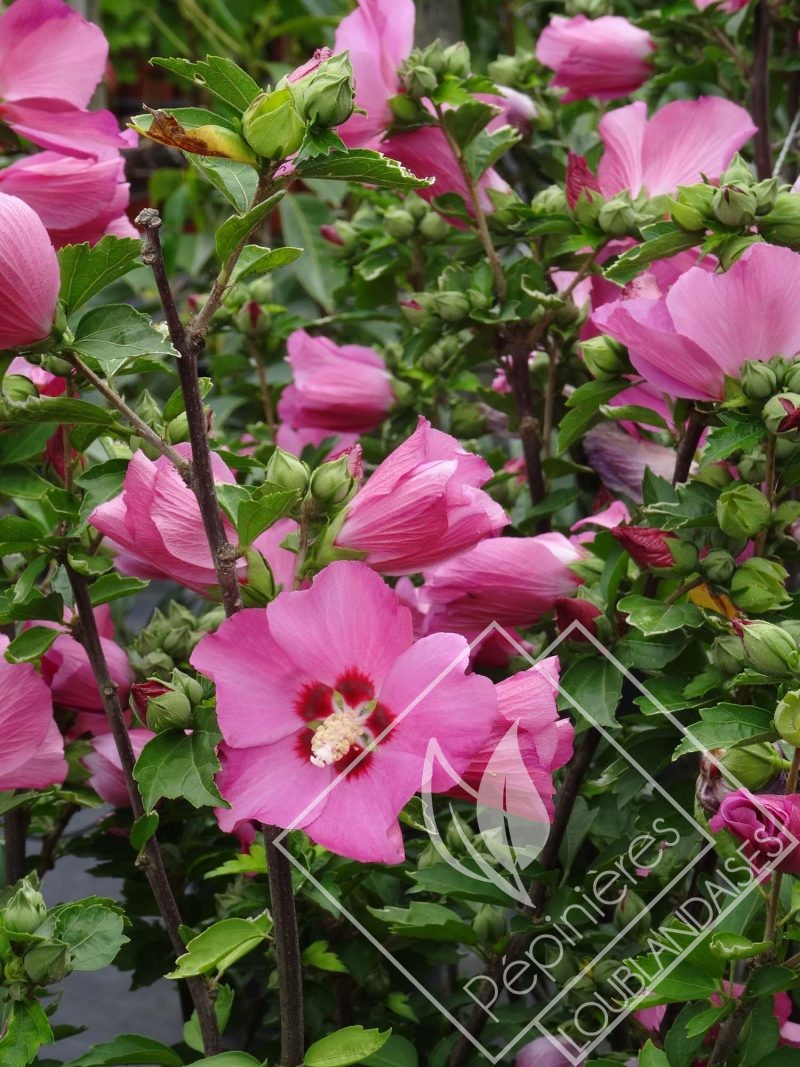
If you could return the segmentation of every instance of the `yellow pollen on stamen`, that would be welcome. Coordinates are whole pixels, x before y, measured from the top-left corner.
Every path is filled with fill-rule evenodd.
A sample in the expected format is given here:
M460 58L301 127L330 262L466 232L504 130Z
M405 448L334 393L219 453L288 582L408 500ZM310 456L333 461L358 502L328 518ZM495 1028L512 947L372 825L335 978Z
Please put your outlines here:
M315 731L312 739L310 760L315 766L322 767L334 764L347 755L353 745L360 741L363 730L363 721L356 712L349 710L338 710L325 718Z

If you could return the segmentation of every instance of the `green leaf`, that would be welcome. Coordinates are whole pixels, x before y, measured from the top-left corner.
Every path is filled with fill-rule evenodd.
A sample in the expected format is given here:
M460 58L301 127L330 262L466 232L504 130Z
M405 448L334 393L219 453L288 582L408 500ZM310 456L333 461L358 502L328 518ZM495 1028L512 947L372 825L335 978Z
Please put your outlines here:
M601 416L601 407L630 384L621 380L612 382L590 382L576 389L566 404L570 409L560 422L557 441L557 451L562 454L589 429Z
M47 445L49 439L57 430L59 426L55 423L45 423L30 426L17 433L11 434L0 434L0 465L13 464L41 456Z
M475 944L477 940L475 931L463 921L455 911L440 905L431 903L415 902L407 909L398 907L388 906L381 909L369 908L370 912L378 919L388 924L391 932L413 938L420 938L433 941L458 942L464 944Z
M285 194L282 189L243 214L238 214L230 217L220 226L216 233L215 240L216 251L221 261L226 262L232 253L249 235L255 228L274 208L283 198Z
M690 1038L705 1034L725 1018L731 1011L733 1007L733 1002L729 1001L723 1005L706 1009L694 1017L686 1026L686 1035Z
M670 1067L669 1061L665 1052L654 1045L652 1040L648 1040L639 1052L638 1061L639 1067Z
M258 185L258 175L255 169L248 164L217 157L202 156L186 152L184 156L188 163L193 167L211 184L221 192L239 214L245 214L253 200Z
M474 99L470 101L445 112L443 116L443 124L458 146L465 149L499 112L500 109Z
M107 305L88 311L79 321L72 346L76 352L99 362L107 374L114 374L128 361L141 355L150 355L174 359L178 357L168 338L153 325L149 317L128 305Z
M249 278L259 276L273 271L294 262L303 252L303 248L285 247L273 249L268 249L255 245L246 245L240 256L232 277L232 285Z
M686 627L697 627L703 624L704 618L699 609L693 604L685 602L678 602L671 604L636 595L631 595L618 600L618 609L628 615L628 623L646 635L668 633Z
M159 821L159 814L155 811L146 812L134 821L130 834L130 839L131 845L137 852L142 850L150 839L155 833L158 827Z
M39 546L43 535L37 524L30 520L15 516L0 517L0 556L15 552L24 552Z
M195 713L197 725L189 736L179 729L164 730L145 745L135 765L134 776L140 786L144 805L149 811L162 796L171 799L184 798L195 807L225 805L214 782L214 776L221 768L215 751L221 737L213 721L213 714L207 709L198 708Z
M617 725L615 717L616 709L621 696L623 676L616 666L604 657L596 655L572 663L562 677L559 686L559 706L567 710L572 709L577 705L578 710L582 709L602 726L613 727Z
M392 1034L384 1045L376 1052L366 1057L361 1061L364 1067L418 1067L418 1056L415 1048L407 1038Z
M691 735L684 738L674 752L673 759L690 752L732 747L736 745L747 744L776 739L778 735L775 731L772 712L753 706L728 703L722 703L714 707L700 710L701 720L686 727Z
M265 941L272 927L272 921L267 912L255 919L227 918L215 923L188 942L186 953L178 957L176 968L167 974L167 978L178 979L211 973L222 974L231 965Z
M648 694L642 694L634 698L634 702L645 715L656 715L663 714L663 710L669 712L682 711L703 702L699 697L687 697L685 692L686 682L686 677L663 676L646 679Z
M300 496L296 490L277 489L257 499L244 501L239 505L236 518L239 541L242 547L249 548L258 537L292 509Z
M711 430L703 451L703 462L714 462L728 458L737 451L749 452L761 442L765 434L764 423L760 417L734 412L722 412L719 417L724 425Z
M303 965L317 968L324 971L342 973L347 973L347 968L335 952L329 951L329 942L325 940L320 940L312 943L305 948L302 953L302 961Z
M340 152L332 152L326 156L317 156L300 165L297 169L297 177L304 178L330 179L365 183L381 187L400 189L414 189L427 187L433 184L432 178L420 179L399 163L375 151L362 149Z
M78 971L93 971L108 966L128 939L123 933L125 918L121 908L112 901L94 897L60 906L53 910L47 921L48 927L52 921L54 937L69 944L72 969Z
M608 405L601 405L600 412L603 417L615 421L630 421L666 429L670 427L663 416L649 408L637 405L621 405L616 407Z
M53 485L42 478L31 469L23 465L15 465L0 468L0 496L8 496L14 498L32 500L39 500L53 490Z
M347 1065L360 1063L364 1058L377 1052L388 1040L391 1034L391 1029L382 1032L376 1029L365 1030L362 1026L356 1025L344 1028L317 1041L308 1048L303 1061L304 1067L347 1067Z
M98 578L92 585L90 589L90 594L93 608L140 591L149 585L149 580L127 577L113 571Z
M167 57L153 57L150 62L155 65L160 66L191 81L196 85L229 104L236 110L243 112L261 91L259 85L241 68L230 59L217 56L208 55L205 61L193 62L187 59Z
M61 633L58 629L51 627L34 626L22 631L9 645L5 651L5 658L12 663L23 663L38 659L46 652Z
M119 425L112 412L87 401L65 397L56 398L30 398L22 404L11 404L0 401L0 421L7 427L38 423L66 423L72 425L93 425L105 428L114 428Z
M263 1067L263 1063L247 1053L236 1051L230 1051L195 1061L190 1067Z
M757 1002L746 1024L740 1046L740 1067L753 1067L762 1062L764 1057L771 1056L779 1042L780 1032L779 1022L775 1015L774 998L766 997Z
M624 285L631 281L646 267L657 260L670 257L699 244L703 237L703 233L688 233L671 222L660 222L643 228L642 233L645 240L622 254L604 272L605 278L620 285Z
M480 132L467 149L465 155L468 168L473 178L477 180L512 147L521 140L521 133L510 125L505 125L491 132L484 130Z
M61 281L60 300L64 305L67 316L112 282L123 276L140 264L141 243L133 238L122 238L109 235L102 238L90 248L88 243L63 246L58 253Z
M44 1011L39 1003L35 1001L12 1002L5 1026L5 1031L0 1039L0 1061L4 1067L26 1067L33 1062L39 1048L53 1040L53 1033Z
M95 1045L85 1054L65 1065L65 1067L134 1067L139 1064L145 1067L182 1067L183 1062L180 1056L170 1048L160 1042L150 1038L131 1034L122 1034L110 1041Z
M214 1010L220 1034L224 1033L228 1023L234 1000L234 992L232 988L223 984L217 984L214 1001ZM202 1053L204 1049L203 1040L197 1012L193 1011L188 1021L184 1024L183 1033L184 1040L188 1046L194 1050Z
M745 993L749 997L771 996L775 993L795 988L800 980L791 970L786 967L775 965L769 965L761 967L752 974L747 983Z
M320 235L319 227L330 220L330 208L315 197L305 194L297 194L284 199L279 208L283 236L288 245L303 247L302 263L293 264L279 279L292 278L329 314L334 308L333 293L344 280L344 268L331 257L329 247Z

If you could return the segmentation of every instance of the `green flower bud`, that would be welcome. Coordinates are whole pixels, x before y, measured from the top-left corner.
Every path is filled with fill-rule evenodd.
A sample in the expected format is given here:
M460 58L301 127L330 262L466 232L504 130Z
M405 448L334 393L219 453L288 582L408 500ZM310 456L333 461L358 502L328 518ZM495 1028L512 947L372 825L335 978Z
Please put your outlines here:
M31 981L38 985L46 985L63 980L71 971L71 964L69 946L60 940L53 939L36 944L27 951L23 958L23 964L26 972Z
M787 365L783 385L786 391L790 393L800 393L800 361L794 361Z
M795 690L787 693L779 703L776 709L774 719L775 728L783 740L794 746L800 746L800 691Z
M763 418L768 431L772 434L793 441L800 439L800 394L796 393L784 392L772 397L765 405L763 411Z
M626 889L623 897L614 910L613 921L614 925L619 931L628 928L629 924L633 923L628 932L630 936L634 937L646 933L650 928L650 919L649 912L645 903L641 897L630 889Z
M739 228L751 225L755 219L757 204L756 196L750 189L737 185L725 185L717 189L713 196L712 203L712 213L719 222L726 226Z
M708 220L711 215L713 198L716 191L714 187L704 184L699 184L692 186L679 186L675 200L669 200L670 212L677 223L685 229L693 231L706 229Z
M263 93L256 97L243 115L242 128L244 136L249 145L263 158L275 160L283 159L297 151L302 144L306 130L306 125L296 106L295 97L290 86L267 93Z
M2 394L4 398L12 402L23 402L30 397L35 397L39 396L37 386L29 379L20 375L13 374L4 376L2 380Z
M431 95L438 85L439 80L435 72L431 68L408 59L400 71L402 85L412 100L419 101Z
M712 487L721 489L728 485L733 481L733 477L726 465L721 463L710 463L701 467L695 475L694 479Z
M739 783L752 790L760 789L773 779L784 767L780 756L772 744L764 742L746 746L732 748L725 750L719 760L724 776L734 784Z
M423 49L420 55L420 60L423 65L431 70L437 75L443 75L445 66L445 54L444 47L440 39L437 39Z
M400 121L409 123L417 120L421 113L420 104L405 93L401 93L389 99L389 106L394 116Z
M776 373L767 363L751 359L743 364L740 374L740 381L744 395L750 399L763 400L769 397L775 392L779 385Z
M790 634L790 635L800 647L800 620L786 619L779 623L780 627Z
M192 706L196 706L202 702L204 698L204 691L201 682L180 670L176 668L172 673L171 682L174 689L183 693L187 698Z
M189 430L188 417L184 411L167 423L165 430L166 436L168 441L173 444L189 441Z
M420 197L416 194L411 193L404 201L403 204L404 209L409 213L416 222L419 222L432 213L430 206Z
M462 321L468 316L471 309L468 297L463 293L456 291L443 291L432 294L431 308L434 313L445 322L454 324Z
M499 85L514 86L519 78L520 64L517 56L505 55L501 55L488 64L488 74L491 79Z
M469 47L463 42L457 42L444 49L443 58L443 72L459 79L467 78L470 73L472 63Z
M759 217L765 215L772 211L777 200L779 184L776 176L762 181L756 184L753 189L757 202L756 213Z
M722 493L717 502L716 512L719 525L723 532L730 537L749 538L754 536L769 523L771 511L769 500L753 485L736 483Z
M637 220L635 210L627 194L620 194L603 204L597 218L597 223L602 231L612 237L620 237L629 234L636 226Z
M740 477L743 481L757 486L762 484L766 475L766 459L765 455L761 450L744 456L739 462L737 466Z
M534 196L531 202L531 210L536 215L566 214L569 210L564 190L560 186L551 185Z
M601 335L582 342L580 348L585 363L592 376L600 380L613 380L620 377L629 367L625 347L606 335Z
M453 435L460 438L469 438L478 437L487 431L487 418L471 403L464 401L456 404L452 409L450 430Z
M332 56L321 64L318 69L306 78L292 84L298 109L309 125L326 128L339 126L348 119L353 111L355 103L353 73L348 51ZM301 85L302 101L297 100L297 91Z
M750 166L742 156L737 151L728 167L720 177L720 184L723 185L733 184L748 187L755 185L756 178Z
M722 585L727 585L733 574L735 567L735 562L733 557L726 549L711 549L700 562L701 569L711 582Z
M731 596L738 607L745 611L760 613L767 612L785 606L789 601L785 586L788 575L786 571L780 564L758 557L753 557L738 567L734 573L731 584Z
M415 226L414 220L410 213L402 208L396 207L391 207L385 212L384 219L384 228L389 235L400 240L410 236L414 232Z
M675 565L675 572L679 575L689 575L698 569L698 554L696 546L686 540L675 538L667 542L669 551L673 558Z
M175 728L184 729L190 728L193 722L192 706L185 693L175 690L170 690L148 700L146 718L148 727L156 733Z
M419 226L420 233L423 237L432 242L438 242L443 240L449 236L451 232L451 227L443 217L435 212L429 212L421 220Z
M4 914L6 929L13 939L15 935L31 934L43 923L47 916L47 908L43 897L31 883L29 879L25 879L6 905Z
M777 677L782 677L797 670L800 654L793 638L779 626L763 621L756 621L749 623L737 623L736 631L742 643L742 647L747 661L761 674Z
M711 647L711 660L713 665L725 674L731 676L738 674L743 670L746 664L746 659L741 641L738 637L732 635L723 635L715 639Z
M256 549L251 548L245 553L247 582L242 585L242 592L243 600L246 606L259 607L264 606L272 600L276 593L276 585L271 569L262 556Z
M480 944L492 944L500 939L505 934L506 928L505 919L502 908L485 903L474 918L472 925Z
M310 473L307 464L292 454L280 448L276 447L266 466L266 480L285 489L294 489L303 493L308 489Z
M768 214L759 219L759 231L766 240L772 243L793 247L800 245L800 193L780 192L776 196L774 205Z
M324 507L328 507L344 503L355 489L357 482L350 469L352 461L348 452L334 460L324 463L311 473L309 489L310 494L317 503Z
M584 189L581 193L573 209L574 218L583 226L592 226L599 224L599 216L601 211L606 205L602 195L594 190ZM632 206L630 206L631 216L635 219Z

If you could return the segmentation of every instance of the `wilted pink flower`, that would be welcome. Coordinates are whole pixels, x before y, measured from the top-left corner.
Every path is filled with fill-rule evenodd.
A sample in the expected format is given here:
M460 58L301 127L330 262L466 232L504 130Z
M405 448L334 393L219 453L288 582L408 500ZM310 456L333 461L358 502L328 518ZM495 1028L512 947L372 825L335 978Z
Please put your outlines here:
M383 421L395 400L390 377L383 359L377 351L360 345L339 345L324 336L313 336L301 329L293 332L287 340L287 360L292 368L293 382L283 390L278 406L278 414L283 423L296 430L308 428L355 434L371 431Z
M623 493L636 502L642 502L642 484L645 472L648 468L656 475L670 480L675 469L675 451L667 446L647 439L637 439L616 423L605 422L591 429L583 439L583 448L588 462L606 487L613 493Z
M745 359L767 360L778 354L791 359L800 352L800 320L796 312L800 298L800 255L787 248L760 243L752 247L724 273L713 274L697 266L685 272L669 288L665 296L635 298L602 306L593 316L593 322L605 332L627 346L633 365L651 386L671 396L705 400L722 398L725 375L736 377Z
M92 751L83 757L82 761L90 773L89 784L106 803L122 808L130 806L130 799L118 752L112 735L109 733L92 738ZM138 758L146 743L156 735L148 729L138 728L128 731L135 757Z
M46 227L54 245L59 248L66 244L88 242L93 244L108 232L113 224L115 236L136 236L137 232L125 215L129 200L129 186L124 177L124 161L117 152L100 159L82 159L47 151L22 158L0 172L0 192L18 197L34 209Z
M202 520L195 496L166 457L159 457L154 463L140 450L131 457L121 494L111 500L98 506L90 516L89 522L104 534L118 550L115 562L121 573L144 578L166 578L206 595L218 584L210 550L202 531ZM235 481L234 475L220 458L212 454L212 469L216 482L231 484ZM236 534L226 517L223 524L229 539L235 544ZM175 450L189 459L192 451L188 444L178 444ZM253 543L259 550L264 534ZM245 579L245 565L241 564L240 579Z
M221 828L229 831L245 818L305 830L314 841L337 853L365 862L401 862L404 852L397 814L420 787L429 740L435 739L453 768L460 774L481 746L496 712L497 698L490 680L466 673L470 652L463 636L438 633L414 643L411 614L377 574L359 562L335 562L318 574L310 590L282 593L265 609L248 609L223 622L218 632L203 638L191 656L192 665L216 682L219 725L224 739L219 789L232 808L217 813ZM330 789L335 780L351 765L353 769Z
M650 197L674 193L679 185L691 185L707 179L717 179L730 163L734 155L756 132L749 113L742 107L720 97L702 97L695 100L676 100L661 108L648 121L646 104L637 102L610 112L600 121L598 128L605 147L597 175L601 192L607 198L626 189L635 197L643 188Z
M539 37L536 49L537 60L557 73L552 85L569 90L564 97L565 102L594 97L601 99L615 99L632 93L647 80L653 70L647 59L656 46L647 32L635 26L627 19L617 16L604 16L590 20L584 15L567 18L555 15Z
M3 655L11 640L5 635L0 633L0 734L2 741L0 748L0 790L44 788L63 782L67 772L62 739L54 719L51 697L46 684L30 663L10 664Z
M495 621L503 626L529 626L553 608L557 599L572 595L581 582L568 566L583 558L584 550L559 533L549 533L525 538L505 537L489 538L450 560L426 572L426 593L431 605L427 626L432 630L453 629L459 632L479 630Z
M742 787L727 795L722 801L718 813L710 820L709 824L714 833L726 829L747 846L745 854L755 874L767 867L785 850L789 850L786 856L775 867L780 873L800 874L800 850L792 838L800 839L800 795L755 795Z
M572 755L574 730L569 720L559 718L556 707L556 697L558 692L559 662L557 657L550 657L496 685L498 708L489 733L479 751L460 778L468 787L486 797L487 792L483 778L491 761L491 774L499 774L504 780L502 787L506 799L535 794L541 800L548 815L552 821L554 787L551 773L566 764ZM517 724L513 744L504 746L510 728ZM513 804L505 803L505 811L525 816L523 811L515 811ZM471 796L464 789L450 791L457 796ZM508 765L505 774L503 764L507 759Z
M591 635L596 637L598 633L596 620L603 614L602 610L596 605L589 601L574 596L558 598L554 603L556 626L560 634L568 630L571 625L576 622ZM588 643L589 639L582 630L577 628L569 632L569 639L578 642Z
M421 417L416 431L380 464L348 506L344 522L335 539L335 546L365 553L365 561L381 573L400 575L420 571L469 548L485 537L493 535L509 522L504 510L479 487L491 477L492 470L482 458L464 450L456 439L431 427L428 421Z
M619 500L614 500L607 506L573 523L570 528L571 540L577 544L583 544L594 540L599 529L605 529L612 530L622 524L630 521L630 513L625 503Z
M582 1056L575 1058L574 1048L570 1048L568 1052L560 1050L564 1044L560 1038L545 1036L541 1036L523 1047L516 1057L515 1067L581 1067L586 1061L586 1057Z
M57 257L45 227L35 212L19 198L0 193L0 286L4 295L0 305L0 350L31 344L48 336L51 331L60 285L60 276ZM4 17L0 15L0 27Z
M109 111L85 111L105 68L109 46L101 30L87 21L63 0L15 0L0 17L0 118L19 134L40 146L78 156L96 156L131 145L130 137L120 133L116 119Z

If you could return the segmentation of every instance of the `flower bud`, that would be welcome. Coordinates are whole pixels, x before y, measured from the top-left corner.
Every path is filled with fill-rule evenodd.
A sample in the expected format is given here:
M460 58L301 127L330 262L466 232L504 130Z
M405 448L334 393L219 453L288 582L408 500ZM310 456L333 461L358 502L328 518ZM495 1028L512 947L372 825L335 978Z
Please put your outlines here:
M330 244L340 247L344 246L344 242L336 227L328 224L324 224L319 227L319 232L321 237Z
M789 601L785 586L788 575L785 569L778 563L759 557L754 557L745 561L734 573L731 583L731 596L738 607L745 611L761 613L785 606Z
M346 453L336 459L324 463L311 473L309 489L310 494L315 501L323 507L328 507L343 503L348 499L356 485L356 480L353 476L350 469L350 455Z
M721 529L727 536L737 538L751 538L769 523L771 511L769 500L755 486L739 482L722 492L718 499L716 509L717 520Z
M260 553L255 548L249 548L245 554L246 568L246 582L242 584L243 603L248 607L262 607L271 601L276 594L276 583L271 569Z
M307 464L292 454L280 448L276 447L266 466L266 480L285 489L293 489L303 493L308 489L310 472Z
M451 414L450 432L457 437L462 438L478 437L487 431L487 419L474 404L467 401L456 403Z
M462 321L469 315L470 309L469 299L464 293L457 291L442 291L432 294L431 309L435 314L445 322L454 324Z
M740 477L743 481L757 486L763 484L766 474L766 456L760 449L759 451L747 454L742 457L737 466Z
M172 673L171 682L174 689L183 693L187 698L192 706L196 706L202 702L204 698L204 691L201 682L197 679L176 668Z
M309 125L326 128L338 126L346 121L353 112L355 102L353 74L348 51L332 56L322 63L311 75L294 84L295 100L299 111ZM297 88L302 85L301 95Z
M12 402L23 402L30 397L35 397L39 396L37 386L29 379L21 375L5 375L2 380L2 394L4 398Z
M402 122L411 123L418 120L423 111L419 103L403 92L391 98L388 101L391 112L396 118Z
M650 921L649 910L641 897L630 889L626 888L623 896L614 911L613 922L617 930L626 930L632 922L633 924L628 931L629 936L634 937L647 932L650 927Z
M488 904L484 904L475 917L472 924L474 930L480 944L492 944L500 939L505 933L506 927L504 914L502 908Z
M749 360L743 364L740 374L740 382L744 393L749 399L760 400L768 399L778 388L778 382L776 373L768 364L757 360Z
M783 761L772 744L764 742L755 744L727 749L720 757L720 763L723 769L723 773L735 787L742 785L751 790L760 790L783 769Z
M771 398L766 404L763 411L763 418L768 431L772 434L793 441L800 439L800 394L791 392L785 392Z
M752 190L740 185L731 184L722 186L714 192L711 207L712 213L719 222L726 226L738 228L750 226L755 219L757 204L756 196Z
M696 799L701 810L707 815L712 816L716 814L724 798L733 791L733 787L723 776L717 762L719 758L723 754L722 750L716 749L713 753L717 761L711 759L708 753L703 753L700 762L700 771L696 784Z
M597 621L603 614L601 609L590 601L573 597L563 597L556 600L554 605L556 626L559 634L563 634L575 622L579 623L581 628L576 627L569 634L569 640L577 642L589 643L589 638L583 631L595 637L599 636Z
M302 144L306 130L306 125L297 109L293 90L289 85L269 93L263 93L255 98L243 115L242 128L246 141L261 157L274 160L283 159L297 151Z
M423 49L419 56L420 62L439 76L444 73L445 61L445 56L444 47L440 39L437 38Z
M518 80L520 68L520 64L519 60L516 56L508 55L501 55L488 64L488 75L497 85L514 86Z
M786 364L783 386L787 393L796 393L800 392L800 361L793 361Z
M451 227L443 217L435 212L428 212L421 220L419 226L420 234L429 241L438 242L443 240L449 236L451 232Z
M595 226L599 224L599 214L606 205L601 194L587 187L581 190L572 209L576 220L583 226ZM635 218L631 205L631 214Z
M675 535L656 528L631 526L618 526L610 531L613 537L620 543L639 566L643 568L670 569L675 565L670 549L670 542L675 539Z
M700 568L709 580L716 584L727 585L733 574L735 567L734 557L725 549L720 548L710 550L700 561Z
M414 232L415 226L415 221L409 212L399 207L391 207L384 213L384 230L391 236L401 240L409 236Z
M582 342L580 348L583 359L590 373L598 380L612 380L617 378L628 369L628 361L624 347L606 335L601 335Z
M797 646L793 638L780 627L764 621L743 622L734 621L734 630L741 641L746 659L759 673L770 676L781 677L796 670L800 659Z
M189 441L189 430L188 417L186 412L182 412L165 425L165 435L167 439L171 444L175 444Z
M781 738L794 746L800 746L800 690L787 692L776 708L774 719L774 725Z
M192 707L186 695L178 690L169 689L164 693L149 699L147 707L146 719L148 727L156 733L175 728L182 729L189 729L193 723Z
M134 711L143 722L146 718L148 705L150 700L170 691L170 688L158 679L149 679L144 682L135 683L130 687L129 702Z
M31 981L38 985L46 985L63 980L71 971L71 964L69 946L60 940L53 939L41 942L32 946L25 954L23 958L23 964L26 972Z
M716 638L712 644L710 654L713 665L725 674L731 676L738 674L743 670L746 664L746 659L741 640L732 634L726 634Z
M403 203L404 208L412 217L417 222L423 220L427 215L432 213L428 204L420 197L415 192L406 197Z
M674 571L680 575L687 575L694 572L698 565L698 555L697 548L691 542L677 538L668 540L668 547L674 563Z
M764 180L756 184L753 188L757 203L756 213L759 217L767 214L772 211L777 200L779 184L777 177L773 177Z
M47 916L47 909L43 896L33 886L28 879L25 879L6 905L4 913L6 930L13 939L16 934L24 935L32 933L43 923Z
M439 79L434 71L420 62L409 58L400 70L401 82L409 97L416 102L430 96L437 87Z
M794 247L800 244L800 194L789 192L779 192L776 196L774 205L768 214L759 219L759 231L766 240L772 243Z
M459 79L468 77L471 69L471 57L470 50L464 42L460 41L453 44L444 49L443 56L443 72Z
M602 231L612 237L621 237L630 233L636 226L636 212L627 194L620 194L603 204L598 214L597 223Z

